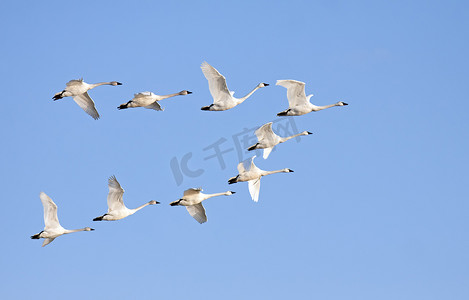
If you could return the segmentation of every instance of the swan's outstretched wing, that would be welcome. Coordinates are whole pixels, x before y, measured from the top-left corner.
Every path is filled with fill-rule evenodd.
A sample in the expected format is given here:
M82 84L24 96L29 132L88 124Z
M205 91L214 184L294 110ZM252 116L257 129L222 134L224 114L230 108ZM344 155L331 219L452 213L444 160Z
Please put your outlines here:
M249 191L253 201L258 202L259 193L260 189L260 178L257 179L248 181L248 185Z
M277 80L276 86L277 85L282 86L286 88L287 88L287 96L289 103L289 107L291 108L299 105L303 105L307 103L307 101L305 91L305 83L303 82L298 81L294 80Z
M222 101L228 97L231 97L231 94L227 86L225 77L219 73L216 69L206 62L203 62L201 66L202 71L207 80L208 80L210 92L215 102Z
M87 92L84 93L73 97L74 101L88 114L96 120L100 117L95 107L95 105L93 101L90 97Z
M254 159L257 157L255 155L252 157L251 158L248 171L251 171L260 170L254 163Z
M70 80L66 85L67 87L80 85L83 84L83 78L79 78L81 79L74 80Z
M125 207L123 200L124 189L121 186L114 175L108 179L108 183L109 191L107 198L108 210L108 212L115 210L119 210Z
M61 227L57 216L57 207L50 197L43 192L40 193L40 198L43 205L44 211L44 220L45 226L44 230L52 229Z
M152 96L153 93L151 92L145 91L147 92L142 92L135 94L134 93L134 98L138 99L139 98L144 98L150 96Z
M157 101L156 101L151 104L146 106L144 106L144 108L157 110L158 111L162 111L165 109L161 107Z
M255 135L257 136L259 142L263 141L266 144L272 144L276 143L279 138L279 136L274 133L272 129L272 122L268 122L270 123L265 124L259 128L255 131Z
M203 192L202 188L192 188L185 190L183 195L186 196L194 195L195 194L199 194L202 190Z
M258 140L261 140L267 137L275 135L277 135L273 132L272 127L272 123L274 122L270 122L263 125L255 131L255 135L257 136Z
M273 147L269 147L271 148L264 148L263 154L263 158L266 159L267 159L273 149Z
M55 238L44 238L44 240L42 246L43 247L51 243Z
M240 174L244 173L245 171L246 173L246 170L244 166L244 162L240 162L237 166L238 172Z
M253 170L253 168L257 168L257 166L255 166L253 161L256 156L255 155L249 159L247 159L239 163L237 167L239 174Z
M206 222L207 220L206 213L205 215L205 210L202 204L200 202L199 204L188 206L186 206L186 208L190 215L201 224Z

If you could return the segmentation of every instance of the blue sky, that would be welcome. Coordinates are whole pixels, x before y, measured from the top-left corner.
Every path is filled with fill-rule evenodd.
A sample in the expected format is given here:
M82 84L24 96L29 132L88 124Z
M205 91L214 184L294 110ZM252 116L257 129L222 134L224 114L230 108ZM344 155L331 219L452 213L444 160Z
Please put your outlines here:
M466 1L232 1L130 2L126 1L21 3L5 1L0 4L2 105L0 158L3 201L0 298L5 299L349 299L469 299L468 183L468 129L467 98L469 30ZM306 94L313 93L312 104L323 105L341 100L351 104L277 122L293 122L299 131L308 130L315 134L280 145L267 160L256 159L257 166L266 170L292 168L295 173L273 175L262 179L259 204L250 199L246 182L228 186L227 179L237 174L238 153L235 149L223 155L224 168L203 149L222 139L227 149L235 147L233 136L279 118L275 114L287 108L286 89L274 85L277 79L294 79L306 82ZM271 83L240 105L225 112L206 112L199 109L212 102L207 83L199 67L206 60L226 76L229 88L241 97L261 82ZM102 117L96 122L68 98L53 102L51 96L62 90L68 80L82 77L89 83L117 80L124 85L98 87L90 92ZM44 191L57 203L60 223L66 228L95 227L95 232L83 232L60 237L46 247L28 237L43 230L43 218L39 192ZM128 207L134 208L152 199L162 202L118 222L91 222L106 211L107 178L114 174L126 191L124 199ZM204 203L209 221L201 226L182 207L169 207L186 188L202 186L207 193L235 190L234 196L209 199ZM161 101L164 112L141 109L116 110L116 106L131 99L133 93L150 90L157 94L173 93L187 88L194 94ZM177 181L170 163L190 153L189 168L204 170L201 175Z

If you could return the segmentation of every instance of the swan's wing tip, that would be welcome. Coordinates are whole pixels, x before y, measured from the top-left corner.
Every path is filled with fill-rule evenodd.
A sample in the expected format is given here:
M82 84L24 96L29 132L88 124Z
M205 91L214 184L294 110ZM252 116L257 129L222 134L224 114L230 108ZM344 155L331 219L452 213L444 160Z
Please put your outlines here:
M201 203L190 206L186 206L186 208L189 213L195 220L201 224L205 223L207 220L207 218L204 207L203 206Z
M300 85L305 85L305 83L297 80L285 79L283 80L278 80L276 81L276 85L282 86L288 88L288 86L293 85L291 84Z

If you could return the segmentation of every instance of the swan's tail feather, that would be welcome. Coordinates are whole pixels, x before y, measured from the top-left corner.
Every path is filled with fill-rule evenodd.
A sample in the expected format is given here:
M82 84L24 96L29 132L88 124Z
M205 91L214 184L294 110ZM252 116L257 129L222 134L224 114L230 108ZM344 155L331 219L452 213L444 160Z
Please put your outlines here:
M255 150L259 143L256 143L256 144L252 146L247 149L249 151Z
M179 204L181 200L180 198L179 200L171 202L170 204L171 206L175 206L179 205Z
M289 111L291 110L289 109L286 110L278 113L277 116L287 116Z
M212 103L211 105L202 107L201 110L210 110L210 109L213 105Z
M118 107L116 107L120 110L123 109L127 109L129 105L131 102L131 101L126 102L128 103L122 104Z
M32 236L31 235L31 239L40 239L40 234L44 232L42 230L41 232Z
M229 184L233 184L239 182L237 180L239 176L238 174L238 176L230 178L228 181Z
M63 98L63 94L65 91L64 89L63 91L55 94L52 99L55 101Z
M102 216L100 216L93 219L93 221L102 221L104 216L106 216L104 215Z

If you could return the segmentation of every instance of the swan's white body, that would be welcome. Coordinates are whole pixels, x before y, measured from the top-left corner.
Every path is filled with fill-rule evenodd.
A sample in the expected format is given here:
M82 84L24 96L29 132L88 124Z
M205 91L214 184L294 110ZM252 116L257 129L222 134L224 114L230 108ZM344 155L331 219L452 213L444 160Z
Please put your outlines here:
M272 122L268 122L270 123L265 124L256 130L255 133L258 139L258 143L248 148L249 152L256 149L264 149L263 156L266 160L273 149L277 144L282 143L298 136L312 134L311 132L305 131L291 136L285 137L281 137L275 134L272 129Z
M73 97L74 101L88 114L96 120L100 117L96 109L94 102L88 94L87 91L101 85L112 85L114 86L123 84L115 81L109 82L104 82L93 84L89 84L83 81L82 77L81 79L69 81L66 85L66 88L61 92L55 94L53 98L54 100L58 100L68 96Z
M303 115L309 113L313 111L319 111L328 108L336 106L344 106L349 104L340 101L334 104L322 106L317 106L311 103L310 102L310 98L314 95L312 94L306 96L305 91L305 83L300 81L292 80L277 80L276 85L282 86L287 88L287 96L289 104L289 108L288 109L277 114L279 116L298 116Z
M164 95L157 95L151 92L143 92L134 94L134 98L126 103L120 105L117 109L122 109L138 107L143 107L149 109L153 109L159 111L165 110L159 105L158 101L172 97L180 95L187 95L193 93L186 90L180 91L182 92L172 94Z
M56 238L64 234L82 231L90 231L95 230L89 227L81 228L83 229L68 230L62 227L59 222L57 215L57 206L52 200L52 199L43 192L41 192L40 197L44 210L44 220L45 226L43 231L35 235L31 236L32 239L37 239L44 238L44 243L43 241L42 248L50 243Z
M250 161L250 165L246 168L243 162L239 163L237 167L239 174L236 176L229 179L228 183L231 184L239 182L243 182L247 181L249 190L251 196L253 201L258 202L260 187L260 181L261 177L266 176L272 174L284 172L286 173L293 172L292 170L287 168L279 170L271 171L265 171L260 169L255 165L253 161L256 156L253 156Z
M202 201L214 197L224 195L228 196L233 194L236 192L228 191L223 193L207 194L202 193L202 188L191 188L183 192L183 197L176 201L170 203L171 206L185 206L190 215L201 224L207 222L207 217L205 213L205 210L202 204Z
M111 176L108 181L109 192L107 197L108 211L107 213L99 217L93 219L93 221L103 221L101 220L112 221L119 220L133 214L139 210L149 205L159 204L159 202L153 200L138 207L134 209L130 209L125 206L123 200L124 189L121 186L115 177L116 176Z
M206 106L201 108L203 110L218 111L222 111L230 109L242 103L249 97L258 89L264 87L269 85L265 83L259 84L249 93L245 96L241 98L237 98L233 97L234 93L228 89L225 77L219 73L216 69L206 62L202 62L201 68L209 84L209 89L214 101L210 106Z

